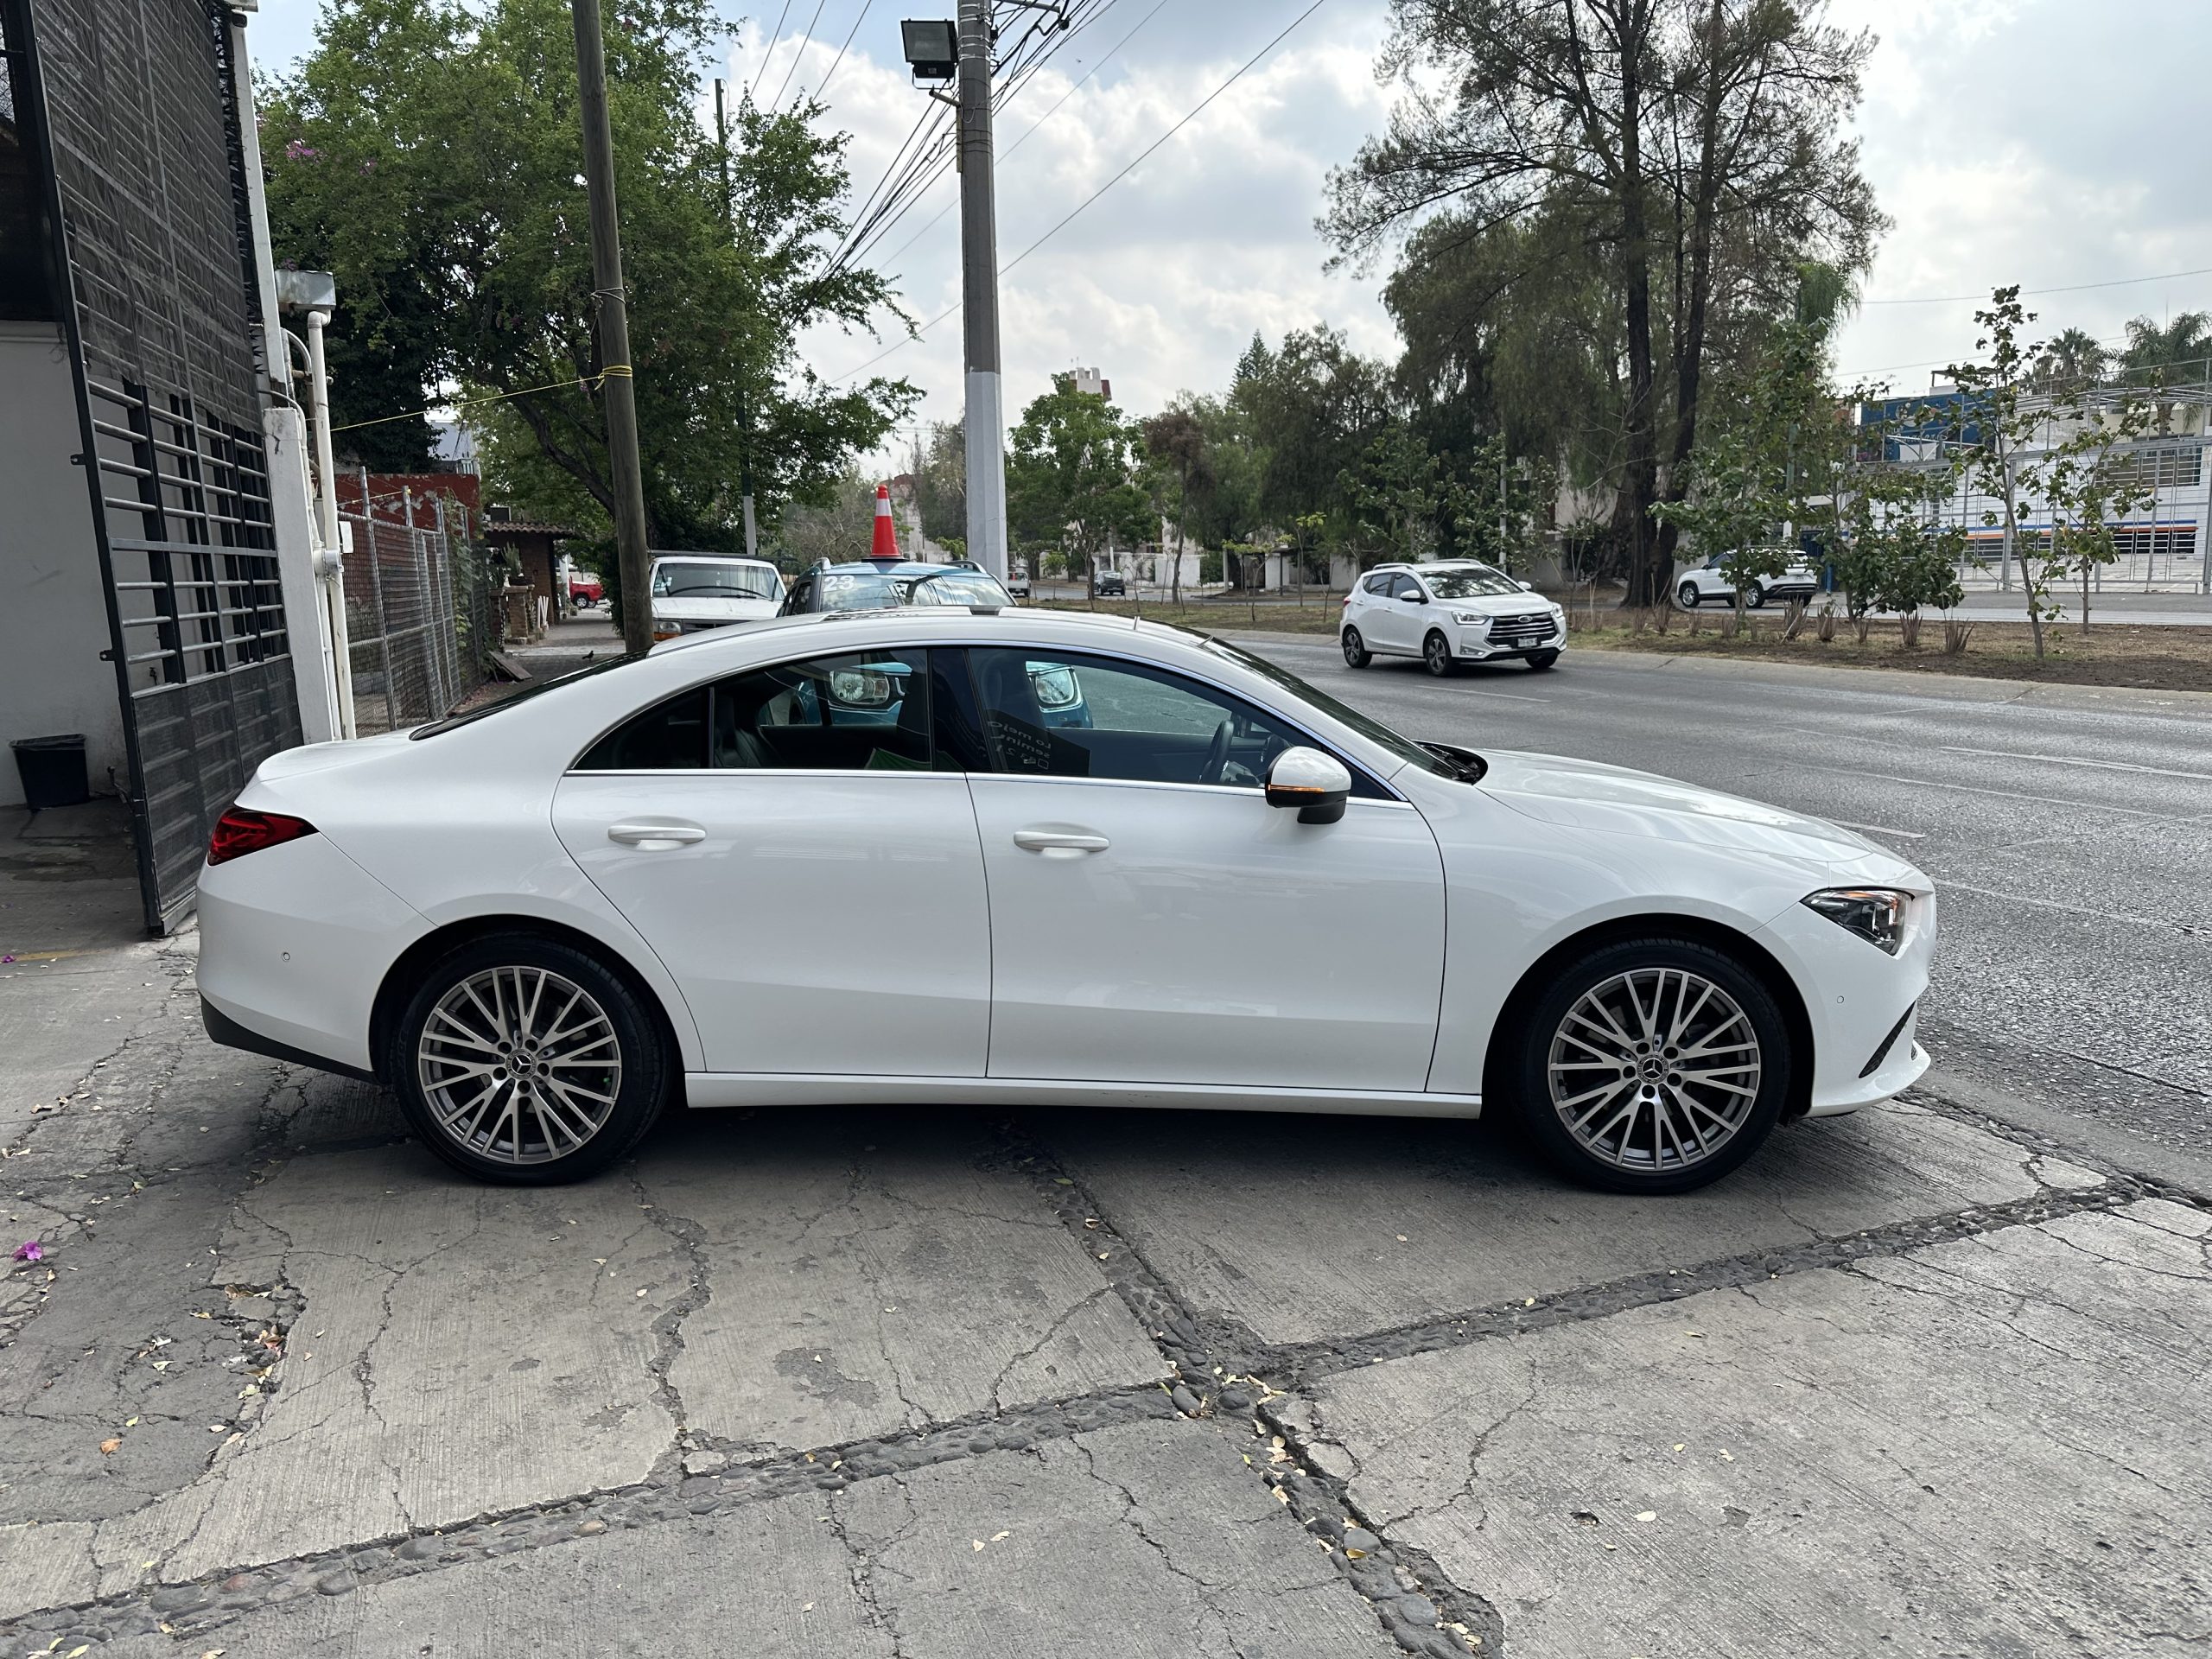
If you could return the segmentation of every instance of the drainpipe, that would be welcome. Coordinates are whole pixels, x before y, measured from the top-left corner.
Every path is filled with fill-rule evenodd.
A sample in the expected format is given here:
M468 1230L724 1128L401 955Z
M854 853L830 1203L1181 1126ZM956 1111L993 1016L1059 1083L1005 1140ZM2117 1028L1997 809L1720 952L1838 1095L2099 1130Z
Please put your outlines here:
M316 462L316 499L320 543L315 563L328 621L341 733L349 740L357 734L343 581L343 557L334 477L324 333L331 314L317 307L306 312L312 421Z

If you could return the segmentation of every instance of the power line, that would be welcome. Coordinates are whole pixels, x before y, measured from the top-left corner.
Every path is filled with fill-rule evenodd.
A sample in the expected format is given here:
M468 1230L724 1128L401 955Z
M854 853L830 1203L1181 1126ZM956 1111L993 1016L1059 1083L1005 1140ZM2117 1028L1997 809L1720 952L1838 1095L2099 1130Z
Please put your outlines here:
M1313 0L1302 12L1177 122L1076 207L999 270L1001 276L1011 270L1122 180L1257 64L1328 0ZM831 385L853 378L907 345L961 309L957 304L857 367L830 378Z
M1312 3L1196 106L1085 200L1000 270L1001 276L1018 264L1094 203L1168 141L1260 61L1328 0L1312 0Z
M822 99L862 22L872 8L873 0L865 0L853 24L830 68L817 86L814 95L817 101Z
M804 32L795 44L793 56L776 93L770 102L769 107L771 111L779 103L791 79L806 46L811 43L813 29L817 24L827 0L817 0L816 10Z
M791 0L785 0L774 32L769 37L760 67L747 90L747 98L751 99L756 92L776 45L779 40L784 24L789 15Z
M2021 297L2080 292L2113 287L2141 284L2212 274L2212 267L2173 273L2096 282L2021 291ZM1957 296L1868 300L1860 302L1862 307L1976 302L1986 301L1991 297L1987 293Z

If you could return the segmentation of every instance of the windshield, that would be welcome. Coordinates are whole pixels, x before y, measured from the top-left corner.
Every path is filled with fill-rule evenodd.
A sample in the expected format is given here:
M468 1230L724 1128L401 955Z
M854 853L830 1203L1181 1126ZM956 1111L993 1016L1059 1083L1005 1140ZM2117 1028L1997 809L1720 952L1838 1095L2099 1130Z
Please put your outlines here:
M1011 604L1010 597L995 579L983 572L950 568L945 570L897 579L903 603L909 605L940 605L1001 607Z
M1491 596L1517 596L1524 591L1520 583L1496 569L1484 567L1421 571L1421 575L1436 598L1447 601Z
M1205 649L1252 671L1332 717L1383 749L1431 774L1455 779L1465 778L1468 768L1412 741L1272 664L1214 637L1205 639Z
M783 585L777 573L768 566L702 562L663 562L656 565L652 576L652 596L777 601L783 596Z
M645 661L645 653L613 656L547 680L525 682L501 696L412 729L408 735L414 740L426 739L493 715L541 696L604 673Z

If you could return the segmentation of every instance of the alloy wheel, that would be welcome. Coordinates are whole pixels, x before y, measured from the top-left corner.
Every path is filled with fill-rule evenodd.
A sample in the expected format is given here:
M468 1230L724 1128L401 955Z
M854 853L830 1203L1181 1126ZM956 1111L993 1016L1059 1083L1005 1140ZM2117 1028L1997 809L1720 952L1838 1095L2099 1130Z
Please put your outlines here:
M415 1057L421 1090L438 1129L457 1146L480 1158L516 1166L543 1163L576 1153L603 1129L621 1092L623 1062L620 1038L605 1009L589 992L563 976L533 965L491 967L459 980L438 1000L423 1022Z
M1588 1154L1614 1167L1646 1173L1674 1173L1707 1162L1738 1135L1759 1096L1763 1058L1758 1033L1743 1007L1718 983L1687 969L1638 968L1605 979L1585 992L1567 1011L1553 1037L1546 1065L1551 1104L1561 1122Z
M1432 632L1424 642L1424 662L1428 672L1439 677L1447 673L1452 664L1449 644L1440 633Z

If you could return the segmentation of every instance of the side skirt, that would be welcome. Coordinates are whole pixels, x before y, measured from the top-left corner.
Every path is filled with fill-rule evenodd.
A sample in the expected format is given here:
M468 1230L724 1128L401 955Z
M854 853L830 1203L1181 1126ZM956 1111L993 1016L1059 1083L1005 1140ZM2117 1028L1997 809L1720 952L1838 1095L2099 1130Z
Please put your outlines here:
M1481 1097L1478 1095L1274 1088L1240 1088L1221 1085L1024 1078L893 1077L840 1074L687 1073L683 1081L690 1104L697 1108L785 1106L972 1104L983 1102L1034 1106L1105 1106L1312 1112L1472 1119L1481 1114Z

